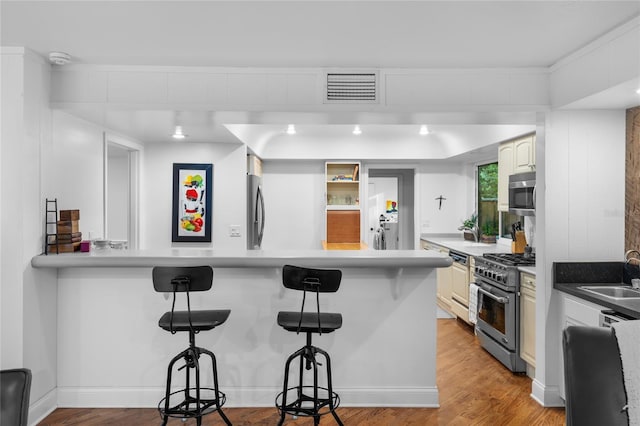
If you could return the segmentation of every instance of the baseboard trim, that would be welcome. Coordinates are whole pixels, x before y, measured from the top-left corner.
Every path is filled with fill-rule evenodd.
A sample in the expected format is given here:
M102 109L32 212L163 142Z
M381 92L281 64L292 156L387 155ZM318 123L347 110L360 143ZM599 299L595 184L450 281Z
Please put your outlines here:
M105 408L109 407L128 408L156 408L164 393L164 389L160 388L83 388L67 387L57 389L58 399L57 406L67 408ZM372 406L381 407L424 407L439 408L439 393L437 387L414 388L377 388L373 389L365 388L339 388L335 391L340 395L341 406L362 407ZM265 407L274 406L276 396L282 389L281 388L222 388L227 397L226 407Z
M537 380L533 380L532 385L532 390L531 397L535 400L541 405L545 407L564 407L565 403L560 394L560 390L558 386L546 386Z
M29 426L35 426L58 407L57 402L57 389L55 388L29 406L29 423L28 421Z

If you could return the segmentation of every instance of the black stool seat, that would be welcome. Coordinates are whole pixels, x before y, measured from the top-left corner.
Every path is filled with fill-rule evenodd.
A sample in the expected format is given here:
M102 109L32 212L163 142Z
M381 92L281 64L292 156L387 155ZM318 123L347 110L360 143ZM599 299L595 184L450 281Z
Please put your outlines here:
M330 333L342 327L342 315L338 313L322 313L318 314L313 312L305 312L301 314L300 312L292 312L282 311L278 313L277 321L278 325L291 332Z
M197 311L184 311L166 312L159 320L158 325L163 329L167 331L174 331L178 332L183 331L203 331L210 330L224 323L228 318L230 314L230 310L201 310Z

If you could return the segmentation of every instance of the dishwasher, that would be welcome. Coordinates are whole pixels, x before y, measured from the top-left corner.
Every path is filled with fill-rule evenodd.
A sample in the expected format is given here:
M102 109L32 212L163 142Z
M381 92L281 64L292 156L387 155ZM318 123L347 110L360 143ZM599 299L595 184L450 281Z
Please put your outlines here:
M634 318L629 317L623 314L616 312L612 310L601 310L599 317L599 326L609 328L613 325L612 324L617 322L624 321L633 320Z
M468 263L468 255L464 253L458 252L453 250L449 250L449 255L452 259L454 262L459 263L466 266Z
M469 259L469 255L454 250L450 250L449 255L453 261L451 269L451 285L450 308L451 312L466 322L469 322L469 271L468 267Z

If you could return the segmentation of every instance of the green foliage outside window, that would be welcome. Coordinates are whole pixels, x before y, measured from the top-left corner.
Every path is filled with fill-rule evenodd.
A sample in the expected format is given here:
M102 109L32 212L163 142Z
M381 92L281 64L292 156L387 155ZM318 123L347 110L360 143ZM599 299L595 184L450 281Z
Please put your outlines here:
M483 235L494 236L499 234L499 223L497 207L498 189L498 162L484 165L478 167L478 224Z

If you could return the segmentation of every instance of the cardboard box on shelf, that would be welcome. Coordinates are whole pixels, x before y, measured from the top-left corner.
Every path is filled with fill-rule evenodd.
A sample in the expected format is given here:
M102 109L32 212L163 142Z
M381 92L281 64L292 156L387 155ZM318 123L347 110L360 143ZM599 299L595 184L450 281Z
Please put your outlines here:
M80 232L79 227L79 220L61 220L57 222L57 234L70 234Z
M57 249L57 253L71 253L80 250L80 242L76 243L67 243L53 244L47 245L47 253L54 253L55 255Z
M60 220L63 221L77 221L80 219L80 215L79 210L75 209L77 210L60 210Z

